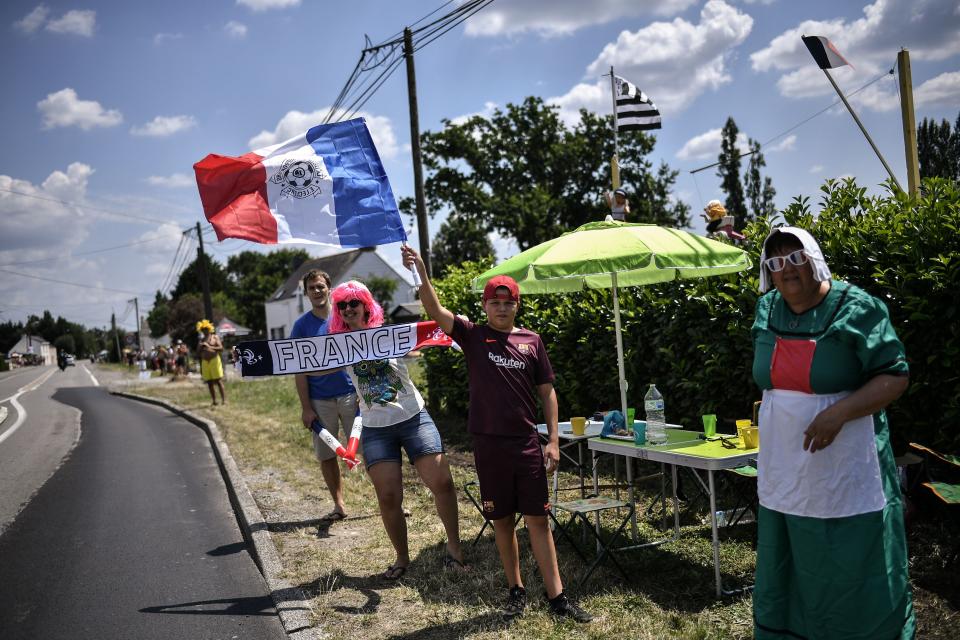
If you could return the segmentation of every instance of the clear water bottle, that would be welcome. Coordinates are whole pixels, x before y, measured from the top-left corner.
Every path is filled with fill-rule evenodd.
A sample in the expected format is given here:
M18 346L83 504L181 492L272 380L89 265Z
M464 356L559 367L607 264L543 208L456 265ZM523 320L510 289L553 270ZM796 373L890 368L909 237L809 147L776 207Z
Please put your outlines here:
M646 434L647 442L651 444L663 444L667 442L667 438L665 424L664 402L663 397L654 384L650 384L647 392L644 398L644 404L646 424Z

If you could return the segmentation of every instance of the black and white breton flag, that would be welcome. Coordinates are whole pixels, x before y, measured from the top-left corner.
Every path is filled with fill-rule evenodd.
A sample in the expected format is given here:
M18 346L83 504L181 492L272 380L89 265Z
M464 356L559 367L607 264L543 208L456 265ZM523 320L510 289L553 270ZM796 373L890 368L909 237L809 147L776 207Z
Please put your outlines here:
M641 91L633 84L618 76L614 76L616 91L616 125L618 131L644 130L661 129L661 116L656 106L648 96Z

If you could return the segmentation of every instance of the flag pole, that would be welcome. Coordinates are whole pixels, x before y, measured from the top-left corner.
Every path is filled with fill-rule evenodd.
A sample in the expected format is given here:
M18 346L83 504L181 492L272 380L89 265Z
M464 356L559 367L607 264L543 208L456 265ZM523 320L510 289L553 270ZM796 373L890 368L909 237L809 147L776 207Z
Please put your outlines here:
M822 68L822 70L853 118L889 175L891 179L899 190L903 191L902 187L881 153L877 147L862 123L845 96L834 80L829 72L827 68Z
M610 69L611 87L612 105L613 109L612 116L614 151L611 161L611 172L613 188L614 190L620 187L620 180L618 160L618 136L617 121L616 98L616 86L613 66L611 65Z

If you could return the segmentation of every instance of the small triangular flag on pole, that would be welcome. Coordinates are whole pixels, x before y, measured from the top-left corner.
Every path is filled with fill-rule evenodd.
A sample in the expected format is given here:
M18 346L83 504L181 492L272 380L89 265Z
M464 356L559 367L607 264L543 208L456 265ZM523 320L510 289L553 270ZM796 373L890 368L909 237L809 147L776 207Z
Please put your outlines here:
M809 36L803 35L802 40L821 69L828 69L843 66L849 66L853 67L839 52L836 48L826 37L818 36Z

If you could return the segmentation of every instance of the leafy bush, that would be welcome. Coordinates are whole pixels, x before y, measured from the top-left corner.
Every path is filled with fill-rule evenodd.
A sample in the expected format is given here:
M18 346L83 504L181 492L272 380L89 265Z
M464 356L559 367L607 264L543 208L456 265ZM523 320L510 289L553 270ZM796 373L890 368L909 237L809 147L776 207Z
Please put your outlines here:
M909 392L889 409L894 433L949 451L960 451L960 315L953 295L960 286L960 192L951 181L925 180L923 197L913 200L902 194L871 198L851 178L842 182L830 181L823 185L819 216L814 216L807 198L798 198L781 214L788 223L809 229L820 242L835 277L854 283L885 301L912 366ZM752 346L750 334L758 292L758 267L741 274L619 290L629 405L640 407L647 382L654 381L665 397L668 421L695 426L703 413L717 413L722 424L750 415L752 402L760 397L752 378ZM538 332L546 344L554 368L561 416L588 415L596 410L620 407L611 291L593 290L574 294L523 296L518 324ZM468 403L466 369L461 354L444 350L426 350L425 359L431 411L465 415ZM483 321L479 295L469 292L470 280L490 266L489 262L463 263L434 284L445 306L476 321ZM746 227L746 249L757 266L761 242L770 229L769 221L759 220Z

